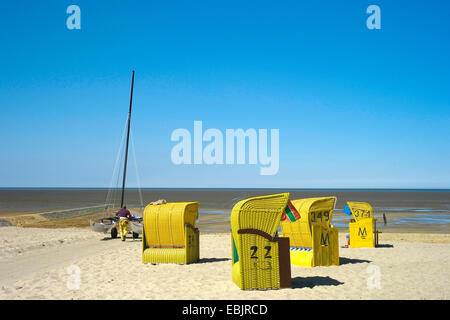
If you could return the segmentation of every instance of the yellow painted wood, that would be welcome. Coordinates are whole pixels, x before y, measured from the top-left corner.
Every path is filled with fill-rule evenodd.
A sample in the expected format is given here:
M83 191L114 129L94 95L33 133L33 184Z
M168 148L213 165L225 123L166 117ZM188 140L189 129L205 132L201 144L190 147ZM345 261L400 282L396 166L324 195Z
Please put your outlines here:
M143 248L142 261L145 263L173 263L184 264L197 262L199 258L199 234L187 225L194 227L197 219L199 202L184 202L182 203L168 203L160 205L147 205L144 211L143 222Z
M287 204L289 197L288 193L251 198L240 201L233 207L231 215L231 221L232 237L231 241L232 261L232 280L240 289L280 289L279 244L272 239L276 234L280 222L281 216ZM256 234L238 233L239 230L248 230L248 229L261 231L270 236L270 240L260 235Z
M332 214L335 207L336 197L319 197L315 198L309 198L293 200L291 202L300 214L300 219L294 222L286 220L281 222L282 236L289 237L291 249L291 263L299 266L308 267L320 266L339 265L339 250L338 229L331 225Z
M368 203L362 202L349 201L347 203L352 213L352 215L355 221L349 223L350 245L351 248L372 247L372 248L376 246L377 242L376 231L376 219L374 219L373 210L372 206Z

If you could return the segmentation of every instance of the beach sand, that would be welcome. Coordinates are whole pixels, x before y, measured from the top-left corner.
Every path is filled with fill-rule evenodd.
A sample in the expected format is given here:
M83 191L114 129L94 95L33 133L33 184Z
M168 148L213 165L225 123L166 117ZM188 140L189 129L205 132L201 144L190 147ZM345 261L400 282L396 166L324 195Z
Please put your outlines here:
M311 299L315 300L330 299L450 299L450 234L438 234L390 233L380 235L381 248L340 248L341 266L303 268L292 265L293 289L258 291L242 291L231 281L230 234L201 234L200 263L188 265L165 264L155 265L141 263L141 240L128 238L126 242L115 239L110 239L87 228L73 228L55 229L10 227L0 227L0 299L194 299ZM79 289L75 280L77 270L80 276ZM342 246L345 234L340 234Z

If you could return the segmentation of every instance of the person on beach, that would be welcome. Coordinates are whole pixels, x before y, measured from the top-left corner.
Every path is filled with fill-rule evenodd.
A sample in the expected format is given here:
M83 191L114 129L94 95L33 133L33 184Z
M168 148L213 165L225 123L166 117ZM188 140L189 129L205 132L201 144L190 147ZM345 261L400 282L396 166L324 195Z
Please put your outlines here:
M343 248L349 248L350 244L350 236L347 232L346 237L346 244L340 247Z
M119 210L116 214L119 218L119 229L122 242L123 241L125 241L127 233L128 233L129 219L131 218L131 214L129 210L128 211L125 205L124 207Z

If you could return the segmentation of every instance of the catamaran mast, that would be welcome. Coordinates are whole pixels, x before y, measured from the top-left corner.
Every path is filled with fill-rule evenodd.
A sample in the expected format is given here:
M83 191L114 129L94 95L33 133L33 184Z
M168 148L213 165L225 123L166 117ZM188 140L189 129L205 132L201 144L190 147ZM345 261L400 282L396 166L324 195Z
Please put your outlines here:
M131 91L130 96L130 100L128 117L127 128L127 138L126 142L125 159L124 166L123 179L122 188L121 203L120 207L123 208L124 202L125 181L126 181L127 162L128 154L129 139L130 131L131 114L132 108L133 91L134 83L134 76L135 72L133 69L132 74Z

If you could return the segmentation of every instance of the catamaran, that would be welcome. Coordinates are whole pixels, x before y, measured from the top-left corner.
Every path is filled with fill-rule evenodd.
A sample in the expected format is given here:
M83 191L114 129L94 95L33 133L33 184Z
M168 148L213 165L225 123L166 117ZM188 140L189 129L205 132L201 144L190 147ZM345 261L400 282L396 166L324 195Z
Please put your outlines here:
M134 84L134 78L135 72L133 69L132 73L131 88L129 110L125 129L126 133L126 145L125 150L121 194L120 208L123 208L124 204L127 168L128 154L130 135L131 116ZM107 234L109 233L112 238L117 238L118 232L118 226L119 218L115 216L103 218L98 222L90 220L90 226L93 231ZM133 238L138 238L142 231L142 217L138 216L132 215L130 222ZM108 210L110 207L115 208L115 200L114 193L116 189L112 189L110 185L105 205L105 210ZM139 187L138 189L141 203L141 209L143 206L142 195ZM123 144L121 144L116 162L116 168L117 164ZM115 175L113 172L113 179ZM114 200L112 204L110 202Z

